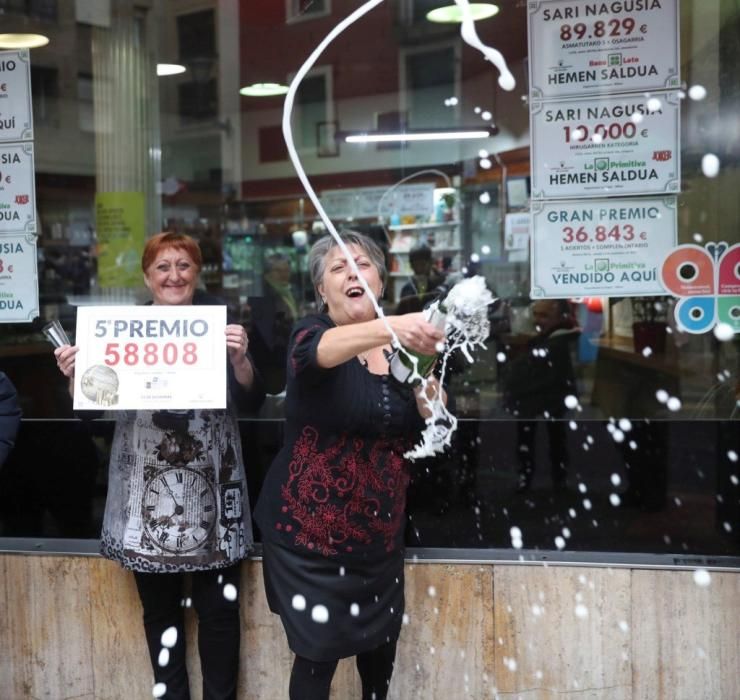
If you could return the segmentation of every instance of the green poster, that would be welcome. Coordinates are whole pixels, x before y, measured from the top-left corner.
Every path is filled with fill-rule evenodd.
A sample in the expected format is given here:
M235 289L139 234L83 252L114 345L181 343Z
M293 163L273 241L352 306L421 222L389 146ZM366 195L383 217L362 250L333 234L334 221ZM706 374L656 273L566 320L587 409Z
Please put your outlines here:
M142 285L142 274L140 266L140 259L146 237L145 197L141 192L102 192L96 194L96 224L98 240L98 274L99 286L104 288L117 287L136 287Z

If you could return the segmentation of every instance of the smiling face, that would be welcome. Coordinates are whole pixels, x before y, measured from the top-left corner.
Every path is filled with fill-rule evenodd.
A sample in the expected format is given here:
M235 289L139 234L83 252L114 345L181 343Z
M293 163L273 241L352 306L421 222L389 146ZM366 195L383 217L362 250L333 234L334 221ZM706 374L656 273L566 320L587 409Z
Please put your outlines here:
M187 305L192 303L193 297L198 281L199 270L196 264L185 250L169 247L162 250L146 270L144 275L145 283L151 292L155 305Z
M347 261L343 252L338 246L334 246L327 253L325 259L325 267L321 283L318 286L318 291L326 300L329 315L337 325L372 320L375 316L375 310L369 297L362 286L355 272ZM360 272L377 299L381 296L382 284L380 274L365 250L359 246L349 243L348 248Z

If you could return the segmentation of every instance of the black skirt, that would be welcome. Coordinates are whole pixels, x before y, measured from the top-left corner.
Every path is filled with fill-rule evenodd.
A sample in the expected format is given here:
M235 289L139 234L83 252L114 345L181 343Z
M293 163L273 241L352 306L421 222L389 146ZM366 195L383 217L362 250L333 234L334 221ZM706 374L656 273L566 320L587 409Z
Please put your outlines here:
M326 661L353 656L398 639L404 611L404 551L346 558L340 562L315 553L298 551L279 542L264 541L263 546L263 569L266 594L270 610L280 616L291 650L296 654L314 661Z

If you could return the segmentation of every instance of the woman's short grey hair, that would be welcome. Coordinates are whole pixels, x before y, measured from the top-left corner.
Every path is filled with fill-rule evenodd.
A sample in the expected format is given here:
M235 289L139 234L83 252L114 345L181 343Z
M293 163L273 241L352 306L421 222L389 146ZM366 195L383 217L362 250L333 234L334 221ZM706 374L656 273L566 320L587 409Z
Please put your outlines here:
M325 305L318 290L318 286L322 282L326 266L326 257L330 250L339 245L331 234L327 234L315 242L308 253L308 265L319 311L325 311ZM361 233L350 230L344 230L338 233L340 238L346 245L355 245L362 249L367 255L379 273L384 289L386 284L387 272L384 253L380 247L369 237Z

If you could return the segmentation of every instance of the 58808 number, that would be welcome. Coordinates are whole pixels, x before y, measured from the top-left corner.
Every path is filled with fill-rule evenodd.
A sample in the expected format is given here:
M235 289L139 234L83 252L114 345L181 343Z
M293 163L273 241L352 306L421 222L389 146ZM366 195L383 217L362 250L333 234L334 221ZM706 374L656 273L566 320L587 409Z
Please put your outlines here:
M151 342L142 345L132 342L122 344L113 342L106 345L104 356L105 364L112 367L122 362L128 366L135 366L141 363L148 366L157 365L160 361L167 365L174 365L180 362L186 365L194 365L198 362L197 349L197 344L193 342L188 342L183 345L181 350L176 343L166 343L160 347L157 343Z

